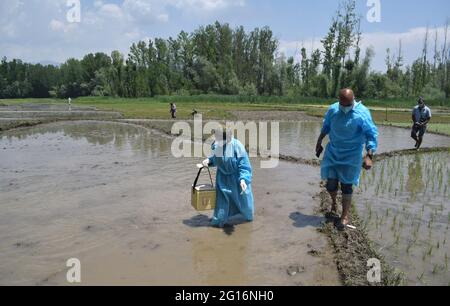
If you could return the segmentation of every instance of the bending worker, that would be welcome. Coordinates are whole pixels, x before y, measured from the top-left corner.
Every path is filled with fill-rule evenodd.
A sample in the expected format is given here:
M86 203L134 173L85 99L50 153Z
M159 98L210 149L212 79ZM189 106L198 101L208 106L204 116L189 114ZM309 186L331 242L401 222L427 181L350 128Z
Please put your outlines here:
M203 162L203 166L208 167L217 167L216 186L217 195L216 196L216 206L212 222L212 226L219 227L224 227L230 218L241 215L245 220L249 222L253 221L254 211L254 203L252 189L251 185L252 181L252 169L248 155L242 143L233 137L231 132L216 133L216 140L212 147L214 154Z
M341 219L336 225L340 230L344 230L349 224L349 215L352 202L353 189L353 185L357 186L359 183L362 165L366 170L370 170L373 165L373 156L376 151L378 143L377 139L378 135L378 131L372 119L371 113L361 102L357 103L355 100L353 91L349 89L340 90L339 101L330 107L325 117L322 131L317 143L316 152L319 157L323 150L322 141L328 134L330 141L325 152L324 158L321 164L321 173L322 179L327 181L327 190L331 196L332 200L332 213L337 214L337 203L338 187L339 183L343 194L342 201L343 210ZM367 151L363 164L363 154L364 143Z

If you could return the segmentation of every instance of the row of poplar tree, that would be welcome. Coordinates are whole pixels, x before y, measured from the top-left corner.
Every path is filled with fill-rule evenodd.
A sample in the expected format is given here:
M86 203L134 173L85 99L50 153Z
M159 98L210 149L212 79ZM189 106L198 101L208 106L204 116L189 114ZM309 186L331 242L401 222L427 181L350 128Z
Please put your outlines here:
M385 73L371 71L370 66L374 53L372 49L366 49L362 55L361 44L362 36L360 27L361 21L355 11L355 0L349 0L342 5L333 19L327 35L322 40L322 48L310 51L303 48L296 57L286 57L279 53L279 43L269 27L257 28L248 33L242 26L234 29L227 24L216 23L199 28L191 33L182 32L175 38L142 41L131 45L128 57L115 50L109 55L103 53L89 54L82 59L70 59L59 66L24 63L16 59L8 61L5 57L0 64L0 98L55 97L105 96L124 97L144 97L168 95L222 94L226 95L273 96L335 97L338 89L344 87L353 87L358 97L383 98L409 97L423 95L433 99L449 98L450 92L449 70L450 64L447 38L448 22L445 28L445 38L438 44L438 34L427 30L422 55L410 65L404 66L400 41L395 54L387 49ZM428 51L434 40L434 53Z

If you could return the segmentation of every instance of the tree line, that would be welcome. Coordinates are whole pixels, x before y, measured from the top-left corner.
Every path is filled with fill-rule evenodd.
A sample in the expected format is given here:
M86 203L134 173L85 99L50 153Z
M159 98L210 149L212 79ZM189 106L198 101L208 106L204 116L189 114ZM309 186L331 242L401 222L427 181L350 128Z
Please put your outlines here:
M175 95L217 94L251 96L272 96L335 97L339 88L352 87L360 98L401 98L423 95L431 99L444 99L450 97L448 23L445 27L444 39L440 42L437 31L427 30L424 40L422 55L410 65L404 65L401 40L397 51L387 50L385 72L375 72L370 69L374 53L373 49L361 50L361 20L355 12L355 0L348 0L341 4L331 23L328 33L321 41L322 49L308 50L301 48L299 55L288 57L279 52L279 42L269 27L256 28L248 33L242 26L232 29L229 24L217 22L199 28L191 33L182 31L177 37L166 39L161 38L133 43L127 57L115 50L110 55L103 53L88 54L80 60L72 58L59 66L24 63L20 60L3 58L0 64L0 98L31 98L97 96L126 97L130 98ZM434 42L433 53L428 52Z

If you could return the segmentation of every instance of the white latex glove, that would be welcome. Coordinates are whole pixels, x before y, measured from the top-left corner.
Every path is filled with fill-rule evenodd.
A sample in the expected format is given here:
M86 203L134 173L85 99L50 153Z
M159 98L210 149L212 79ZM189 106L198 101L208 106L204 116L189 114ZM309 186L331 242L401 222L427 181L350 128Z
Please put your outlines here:
M203 166L205 167L209 167L210 161L209 159L205 159L202 163Z
M240 184L242 191L242 193L245 193L248 187L245 181L243 180L241 180Z

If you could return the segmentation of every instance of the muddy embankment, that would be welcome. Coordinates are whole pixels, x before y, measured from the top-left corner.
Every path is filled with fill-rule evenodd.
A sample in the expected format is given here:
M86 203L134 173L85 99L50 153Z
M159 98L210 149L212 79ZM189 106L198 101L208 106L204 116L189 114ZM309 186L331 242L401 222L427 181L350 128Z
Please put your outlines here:
M24 128L59 121L86 120L113 120L123 118L122 114L115 112L111 112L99 111L95 108L91 107L81 107L65 105L41 104L21 104L19 105L0 105L0 132L3 131L19 128Z

